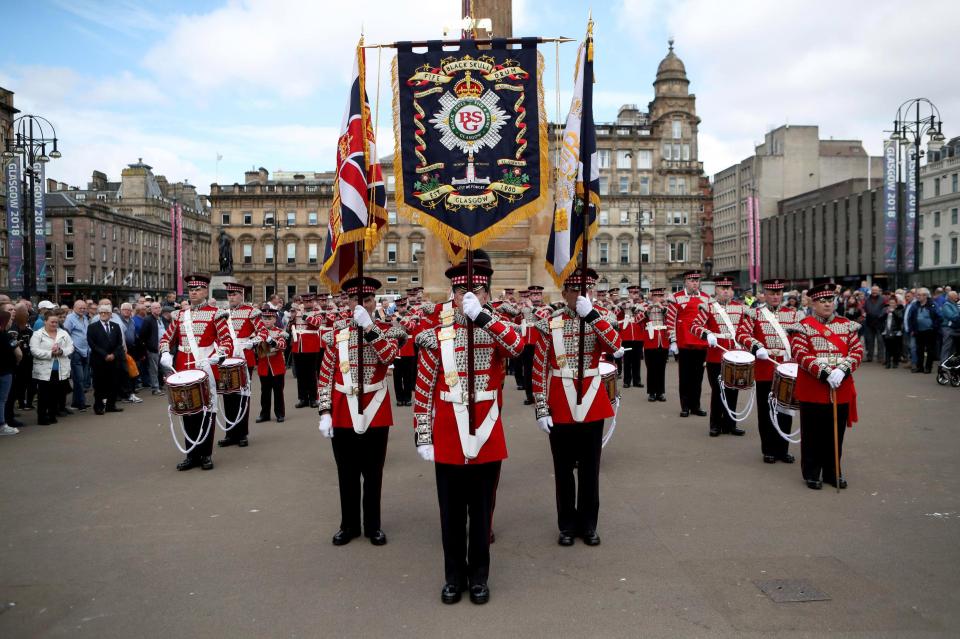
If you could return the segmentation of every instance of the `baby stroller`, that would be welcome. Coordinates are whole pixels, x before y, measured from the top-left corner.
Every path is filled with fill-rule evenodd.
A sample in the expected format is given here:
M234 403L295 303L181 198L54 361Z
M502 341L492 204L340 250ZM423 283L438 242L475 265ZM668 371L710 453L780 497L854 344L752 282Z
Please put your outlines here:
M948 383L954 387L960 387L960 354L955 353L939 364L937 376L937 382L941 385L947 385Z

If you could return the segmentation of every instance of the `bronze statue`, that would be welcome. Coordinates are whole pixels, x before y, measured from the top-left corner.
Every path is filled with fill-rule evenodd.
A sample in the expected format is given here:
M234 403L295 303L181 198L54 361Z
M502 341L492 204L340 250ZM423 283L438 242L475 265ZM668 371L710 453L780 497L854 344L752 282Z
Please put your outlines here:
M220 269L219 273L225 275L229 275L233 274L233 262L231 240L225 231L221 229L219 239L219 265Z

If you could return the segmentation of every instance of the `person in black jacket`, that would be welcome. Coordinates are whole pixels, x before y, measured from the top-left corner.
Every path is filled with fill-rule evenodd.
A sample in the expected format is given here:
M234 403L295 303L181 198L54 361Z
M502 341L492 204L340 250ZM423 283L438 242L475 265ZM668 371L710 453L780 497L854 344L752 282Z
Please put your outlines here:
M101 304L98 308L99 319L88 326L88 343L90 347L91 367L93 375L94 393L94 409L96 414L101 415L105 412L123 412L116 405L117 394L121 381L121 374L126 376L126 364L123 335L119 326L111 321L112 309L109 304Z
M159 365L159 342L169 325L169 314L164 319L163 308L159 302L153 302L150 306L150 313L144 318L137 338L139 351L146 353L146 364L148 373L145 377L149 384L153 395L161 394L160 385L162 381L163 373Z
M904 307L898 303L896 296L891 295L888 300L885 314L880 327L885 346L885 369L898 368L900 362L903 338Z

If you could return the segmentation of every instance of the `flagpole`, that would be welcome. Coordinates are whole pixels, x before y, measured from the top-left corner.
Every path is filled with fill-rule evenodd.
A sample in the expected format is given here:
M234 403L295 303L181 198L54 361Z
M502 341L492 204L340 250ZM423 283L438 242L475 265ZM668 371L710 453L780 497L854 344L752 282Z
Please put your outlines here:
M588 210L590 205L591 161L590 148L584 153L584 127L588 117L592 118L593 48L592 31L593 25L592 16L588 20L585 58L584 62L583 95L580 142L580 158L583 169L581 204L581 215L583 226L583 240L581 244L581 267L580 296L587 297L587 285L586 270L588 266L589 229L590 223ZM585 338L586 322L584 317L580 318L578 349L577 404L579 405L583 398L583 382L585 362ZM576 195L576 183L573 189Z
M467 316L467 372L468 394L467 398L468 418L468 432L470 436L475 436L476 432L475 405L475 369L474 346L474 321ZM468 248L466 252L467 270L467 290L472 293L474 289L474 265L472 248ZM470 0L465 0L465 15L472 17L470 9ZM462 36L465 41L471 34L476 41L476 34L475 30L470 34L463 30Z
M364 170L368 193L367 204L366 230L362 239L354 244L356 252L357 274L359 283L357 299L357 303L362 306L363 302L364 272L364 258L367 239L366 235L372 215L372 198L370 194L370 160L368 135L369 117L367 109L367 98L365 90L365 54L363 46L363 33L361 35L357 50L358 60L358 87L363 135ZM358 329L357 349L358 395L357 407L358 413L362 418L364 412L363 400L364 394L364 338L362 328Z
M364 49L382 48L397 48L402 45L413 47L424 47L439 41L442 47L459 47L463 40L447 40L433 41L421 40L423 41L399 42L387 43L368 45L363 46ZM525 42L534 41L539 44L544 43L566 43L576 41L572 38L562 37L545 38L541 37L533 38L503 38L504 44L509 45L524 44ZM491 46L495 40L491 38L484 38L481 39L470 40L478 46Z

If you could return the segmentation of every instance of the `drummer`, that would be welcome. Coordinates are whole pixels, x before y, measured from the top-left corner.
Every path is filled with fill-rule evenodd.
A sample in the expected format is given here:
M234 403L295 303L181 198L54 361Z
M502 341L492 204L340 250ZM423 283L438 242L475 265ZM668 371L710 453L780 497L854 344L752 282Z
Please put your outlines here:
M798 325L803 316L798 309L782 303L785 281L775 278L762 281L765 303L744 313L737 331L737 341L757 357L755 370L756 392L761 406L758 410L758 423L763 461L770 464L780 461L784 463L794 463L794 457L789 452L789 442L778 433L771 419L769 410L764 407L772 388L772 382L777 365L793 360L789 335L799 329ZM792 415L781 413L776 418L782 432L791 433Z
M698 313L691 323L690 331L694 336L707 342L708 346L706 361L707 376L712 391L709 418L709 437L716 437L721 434L744 435L745 431L739 427L724 404L720 392L725 394L726 406L735 411L737 405L738 391L734 388L728 387L722 390L719 381L724 353L737 349L736 330L747 306L733 299L733 280L727 276L717 276L714 281L715 287L715 298L713 302L701 301Z
M261 311L250 304L245 303L245 287L241 283L230 281L223 284L228 296L228 325L233 346L233 357L244 359L250 376L256 364L255 350L257 345L266 339L267 331L261 319ZM226 434L225 438L217 442L219 447L237 446L242 447L248 446L249 419L249 403L243 414L239 415L242 402L242 393L228 393L223 395L224 418L236 424Z
M565 281L561 294L566 304L546 318L537 321L532 332L535 342L533 385L537 424L549 437L554 466L559 533L558 544L571 547L578 535L589 546L600 545L600 538L597 532L599 504L599 475L604 419L615 416L611 400L603 387L599 369L602 353L611 353L618 360L624 353L617 330L580 291L583 281L591 289L597 280L597 273L592 269L577 268ZM581 320L585 323L583 378L579 379L578 350ZM578 404L576 384L582 388L582 398ZM575 467L580 485L578 490L574 477Z
M665 323L666 308L664 303L665 295L665 288L651 288L649 300L641 303L638 313L641 321L639 326L643 342L644 359L647 371L648 402L666 402L665 387L665 371L668 357L669 337Z
M289 335L277 326L278 311L269 307L264 307L261 311L262 319L266 332L266 338L261 346L260 355L257 362L258 373L261 389L260 412L255 422L259 423L270 421L271 407L272 402L276 421L282 423L285 419L284 385L285 371L285 351Z
M195 274L184 277L188 290L190 306L182 311L174 311L171 316L171 322L159 343L160 363L162 367L178 371L191 370L203 370L211 382L217 373L217 364L234 351L227 319L228 314L207 300L210 276ZM184 460L177 465L177 470L184 471L199 466L204 470L212 470L213 424L209 424L206 433L202 433L204 422L208 417L201 413L183 417L187 449L191 445L189 440L197 441L201 435L205 435L190 451ZM177 346L176 359L171 354L171 346ZM215 388L211 395L211 400L215 400Z

